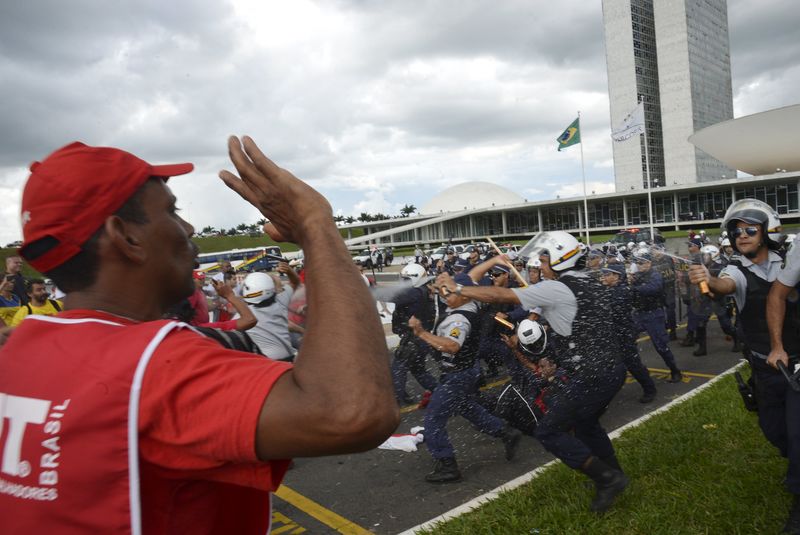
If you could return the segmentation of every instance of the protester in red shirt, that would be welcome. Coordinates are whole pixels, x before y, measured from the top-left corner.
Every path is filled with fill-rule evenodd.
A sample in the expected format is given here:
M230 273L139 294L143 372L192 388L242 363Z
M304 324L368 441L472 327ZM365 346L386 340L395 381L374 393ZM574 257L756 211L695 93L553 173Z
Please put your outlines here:
M0 396L10 428L23 431L5 434L0 445L13 464L0 475L0 515L5 533L265 533L270 525L269 492L278 488L290 458L364 451L383 443L400 421L386 359L385 339L377 317L362 312L375 306L336 229L329 204L316 191L267 159L250 138L230 138L227 149L240 176L224 171L220 178L272 222L265 229L275 241L296 241L307 253L309 304L316 312L309 318L305 342L293 366L250 354L229 350L174 321L159 319L170 306L193 293L192 271L199 249L189 240L195 230L178 215L166 178L191 172L191 164L154 166L122 150L72 143L33 165L22 197L23 245L19 251L32 267L50 277L66 294L64 312L55 317L32 316L13 332L0 351Z

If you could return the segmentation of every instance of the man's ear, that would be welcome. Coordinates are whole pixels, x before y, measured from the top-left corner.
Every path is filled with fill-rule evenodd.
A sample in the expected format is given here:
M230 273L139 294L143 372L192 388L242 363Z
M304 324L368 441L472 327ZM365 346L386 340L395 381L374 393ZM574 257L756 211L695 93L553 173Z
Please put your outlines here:
M147 252L142 245L144 243L143 236L144 231L141 225L134 223L125 221L117 216L111 216L106 219L104 226L105 234L108 240L109 245L113 248L116 253L129 261L138 264L142 264L146 262L147 258Z

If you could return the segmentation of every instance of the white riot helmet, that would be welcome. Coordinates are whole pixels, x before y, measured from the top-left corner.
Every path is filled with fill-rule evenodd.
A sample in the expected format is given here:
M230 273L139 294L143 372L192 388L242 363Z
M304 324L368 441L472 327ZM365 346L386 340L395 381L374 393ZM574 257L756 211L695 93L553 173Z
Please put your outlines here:
M727 247L731 246L731 241L729 240L730 239L726 237L722 239L720 243L720 247Z
M702 247L700 252L704 255L708 255L710 258L714 258L718 256L719 252L719 248L713 245L706 245Z
M540 355L546 350L547 338L546 332L538 322L528 319L524 319L519 324L517 331L517 336L519 341L519 345L522 350L529 355L535 357Z
M243 281L242 290L242 299L248 303L253 304L257 304L270 298L275 295L275 285L271 276L265 273L255 272L247 275Z
M518 253L529 258L536 258L541 254L547 254L550 259L550 268L558 272L567 270L575 266L585 252L585 248L581 248L581 245L576 238L567 232L563 231L551 231L540 233L529 241Z
M728 209L723 220L721 227L731 236L739 221L754 225L760 225L768 248L775 249L780 247L783 237L780 219L776 211L766 203L755 199L742 199L733 203ZM732 247L738 252L735 238L731 243Z
M541 269L542 264L541 260L537 257L532 257L527 261L526 266L527 269Z
M425 268L418 264L414 263L410 263L403 267L400 273L400 276L405 279L412 281L413 287L418 288L428 283L433 277L429 276L426 271Z

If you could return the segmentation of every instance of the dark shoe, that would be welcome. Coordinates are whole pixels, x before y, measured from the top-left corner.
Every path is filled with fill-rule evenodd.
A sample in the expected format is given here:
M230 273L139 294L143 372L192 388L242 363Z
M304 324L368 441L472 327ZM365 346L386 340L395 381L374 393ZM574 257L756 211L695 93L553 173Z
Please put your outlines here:
M426 390L423 394L417 408L420 409L425 409L428 405L430 401L432 395L432 391Z
M672 383L678 383L682 381L683 377L681 372L677 370L676 371L672 371L670 375L670 379L667 380L667 382Z
M639 398L639 402L643 404L649 403L653 402L656 396L656 391L653 391L649 392L644 392L643 395Z
M596 493L591 505L590 510L599 513L607 511L611 506L616 498L629 484L629 480L622 471L612 468L598 458L592 457L587 467L581 470L594 481L595 485Z
M461 480L461 475L454 457L435 459L434 470L425 477L425 480L430 483L443 483L456 482Z
M782 532L796 535L800 535L800 495L795 495L793 501L788 518Z
M698 347L693 353L694 356L703 356L707 355L706 342L706 327L702 326L697 328L695 335L695 340L698 345Z
M504 430L503 434L501 437L505 447L505 458L509 461L513 460L516 454L522 434L518 429L507 426Z
M677 336L676 331L675 329L670 329L669 332L669 339L670 341L674 341L677 340Z
M610 456L601 458L600 460L611 468L618 471L623 472L623 471L614 453Z
M731 349L732 352L738 353L742 351L742 348L740 343L739 342L738 338L734 338L734 344Z
M686 337L679 343L683 347L690 347L694 345L695 343L695 337L694 332L687 332L687 333Z

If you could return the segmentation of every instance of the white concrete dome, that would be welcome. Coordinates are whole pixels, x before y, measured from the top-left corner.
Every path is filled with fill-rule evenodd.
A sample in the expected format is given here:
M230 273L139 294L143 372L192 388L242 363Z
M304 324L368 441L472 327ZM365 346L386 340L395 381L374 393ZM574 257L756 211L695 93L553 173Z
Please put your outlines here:
M446 189L435 196L419 210L419 214L430 215L448 212L468 210L498 206L520 204L525 202L524 198L512 191L502 186L486 182L474 181L456 185Z

